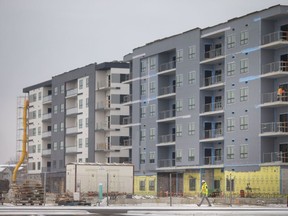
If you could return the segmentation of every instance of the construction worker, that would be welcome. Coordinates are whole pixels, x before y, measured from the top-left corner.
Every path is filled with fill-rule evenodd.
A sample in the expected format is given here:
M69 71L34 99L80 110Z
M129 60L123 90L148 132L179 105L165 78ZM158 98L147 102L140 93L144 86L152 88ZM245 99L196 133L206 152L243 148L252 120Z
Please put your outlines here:
M205 198L207 200L209 207L212 206L208 198L208 186L206 182L204 181L206 180L202 180L202 185L201 190L202 198L200 204L198 204L196 205L200 207L202 204Z
M282 98L284 91L282 87L283 86L279 86L278 90L277 91L277 100L280 101L282 100Z

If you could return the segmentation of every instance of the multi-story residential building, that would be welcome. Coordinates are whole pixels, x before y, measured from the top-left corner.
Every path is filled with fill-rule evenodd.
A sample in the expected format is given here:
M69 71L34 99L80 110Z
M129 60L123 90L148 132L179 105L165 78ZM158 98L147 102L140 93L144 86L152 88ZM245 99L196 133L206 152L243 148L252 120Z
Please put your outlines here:
M135 166L134 193L153 194L169 191L170 173L172 177L172 191L179 194L194 195L199 193L201 180L205 179L212 191L221 192L244 190L248 193L287 193L288 183L288 45L288 6L277 5L273 7L203 29L198 28L176 35L155 41L134 49L133 52L124 56L124 61L130 62L130 77L122 83L130 84L130 93L123 104L130 107L130 119L124 125L129 128L132 145L132 162ZM280 86L287 91L277 96L277 92Z
M72 162L98 162L102 163L117 162L127 162L131 161L131 148L129 145L129 129L121 126L122 119L126 117L129 113L129 107L123 107L121 104L125 96L129 94L129 85L121 83L129 72L129 64L122 62L110 62L99 64L93 64L65 73L55 76L51 80L28 87L22 90L29 95L29 116L28 173L31 178L42 180L45 174L50 191L63 192L65 188L65 165Z

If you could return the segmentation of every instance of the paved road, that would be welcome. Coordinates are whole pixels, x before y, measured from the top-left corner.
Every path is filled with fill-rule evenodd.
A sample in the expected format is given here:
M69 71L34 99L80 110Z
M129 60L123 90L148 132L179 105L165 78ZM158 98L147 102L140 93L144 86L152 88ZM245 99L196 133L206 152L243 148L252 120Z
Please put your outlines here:
M80 206L78 207L74 206L70 207L64 206L52 206L48 207L36 206L13 206L15 207L0 206L0 215L56 215L86 215L105 216L109 215L114 216L138 216L142 215L149 216L172 216L178 215L201 216L205 215L212 216L229 216L241 215L250 216L257 216L261 215L272 216L276 216L288 215L288 208L270 208L262 207L264 208L242 207L211 207L209 208L204 206L199 208L179 207L100 207Z

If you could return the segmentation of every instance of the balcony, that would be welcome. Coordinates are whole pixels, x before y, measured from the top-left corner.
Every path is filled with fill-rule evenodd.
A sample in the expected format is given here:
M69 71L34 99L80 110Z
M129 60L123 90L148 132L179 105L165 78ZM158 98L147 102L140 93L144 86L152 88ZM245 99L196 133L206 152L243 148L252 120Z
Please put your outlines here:
M124 139L122 145L123 146L132 146L132 139ZM120 143L120 145L121 145L121 144Z
M156 145L158 146L175 144L176 137L175 134L167 134L165 135L159 135L158 140L159 143Z
M261 78L273 78L271 79L279 78L283 77L288 76L288 62L286 61L276 61L278 62L274 62L267 64L263 65L262 68L261 74Z
M277 49L284 47L288 45L288 32L282 31L276 31L278 32L274 32L264 35L262 38L262 48Z
M73 126L75 127L67 127L66 130L66 134L69 135L77 134L78 133L78 129L77 126Z
M48 96L44 96L43 99L43 104L51 103L52 101L52 95L46 95Z
M264 153L263 156L263 163L288 163L288 152L272 152L268 153Z
M45 139L50 138L52 134L52 132L50 131L46 131L42 133L42 138Z
M288 136L288 122L271 122L267 123L262 123L261 126L261 131L260 136L263 137L267 137L269 136L273 137L284 136Z
M277 93L278 92L268 92L270 93L266 93L262 94L262 101L260 107L269 107L274 108L284 106L288 106L288 93L286 93L282 95L278 96Z
M96 103L96 110L110 110L111 108L111 101L109 100L105 101L101 101Z
M157 166L158 168L171 167L175 167L176 163L175 164L176 160L174 159L161 159L159 160L158 161L158 166Z
M122 125L125 125L132 124L132 117L130 116L128 117L124 117L122 123Z
M111 81L105 80L97 82L97 90L108 90L112 88L113 88L111 85ZM117 87L113 87L115 88L117 88Z
M223 128L216 128L218 129L204 130L204 134L202 134L200 141L201 142L211 142L220 141L224 140L223 133Z
M171 70L176 68L176 61L169 61L171 62L162 63L159 67L159 72L161 72Z
M204 56L204 60L201 61L200 64L209 63L214 63L212 64L220 63L225 58L224 54L223 49L222 47L218 47L220 48L213 49L209 51L205 52Z
M96 147L95 151L105 151L110 150L110 144L104 143L99 143L95 145L97 146Z
M132 95L126 95L123 97L123 101L121 102L122 104L132 102Z
M76 88L72 88L74 89L70 89L66 91L66 97L72 97L77 96L78 92L78 89Z
M220 154L219 156L214 156L204 157L204 165L220 165L224 163L223 158Z
M43 157L47 156L51 156L51 149L42 149L42 155Z
M220 89L224 87L224 84L223 75L221 74L218 75L209 77L205 77L203 80L203 82L200 88L200 90L216 90Z
M174 109L170 109L172 110L168 110L160 111L158 115L158 121L156 122L170 121L174 121L175 119L176 114L176 110Z
M174 85L168 85L170 86L166 86L159 89L159 94L158 98L163 98L165 95L165 98L173 96L177 95L176 94L176 86Z
M115 131L118 129L113 128L115 129L112 129L110 123L102 122L98 122L97 124L96 122L95 129L97 131Z
M66 111L66 115L77 115L78 113L78 107L70 107L72 108L67 108Z
M224 106L223 108L224 104L223 101L219 101L217 102L205 104L204 111L204 112L200 114L200 116L217 115L223 113L224 113Z
M77 154L78 153L77 150L77 146L67 146L65 149L65 153L68 154Z
M42 119L42 121L46 121L51 119L52 117L52 113L45 113L47 114L43 114Z
M44 173L51 172L51 167L42 167L42 173Z

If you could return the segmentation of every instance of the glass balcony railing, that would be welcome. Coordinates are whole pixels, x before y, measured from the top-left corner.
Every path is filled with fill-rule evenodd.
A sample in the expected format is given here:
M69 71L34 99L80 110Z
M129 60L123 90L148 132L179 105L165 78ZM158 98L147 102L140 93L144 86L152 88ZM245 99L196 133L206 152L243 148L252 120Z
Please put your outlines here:
M202 87L205 87L221 83L223 83L223 78L222 74L220 74L218 75L204 78L202 85Z
M284 134L288 133L288 122L271 122L267 123L262 123L261 126L261 132L262 134L269 133L286 133Z
M158 116L159 120L162 119L171 118L176 116L176 111L175 109L171 109L171 110L160 111Z
M176 61L169 61L171 62L162 63L159 67L159 72L160 72L176 68Z
M159 89L159 96L169 94L177 92L176 91L176 86L174 85L169 85L171 86L166 86Z
M271 152L267 153L264 153L263 156L263 163L268 163L277 162L288 163L288 152Z
M268 73L279 72L288 72L288 61L278 61L276 62L272 62L268 64L263 65L262 68L262 72L261 70L262 75L264 75Z
M174 159L162 159L158 160L158 168L167 167L174 167L175 165L176 160Z
M268 92L270 93L266 93L262 94L262 104L269 103L279 102L283 101L281 102L287 102L288 104L288 92L281 95L277 95L277 92Z
M223 105L224 105L222 101L219 101L217 102L205 104L205 107L204 112L211 112L216 111L223 110Z
M223 136L223 128L218 128L216 129L204 130L204 134L202 135L202 139L205 139L218 138Z
M263 45L279 41L287 41L288 39L288 32L284 31L276 31L278 32L274 32L264 35L262 38L262 45Z
M175 142L176 138L175 134L167 134L165 135L159 135L159 138L158 136L159 143L164 143Z
M205 52L205 60L215 58L223 55L223 48L221 47L219 48L218 48Z
M223 157L220 155L216 156L214 156L204 157L204 165L216 165L223 164Z

